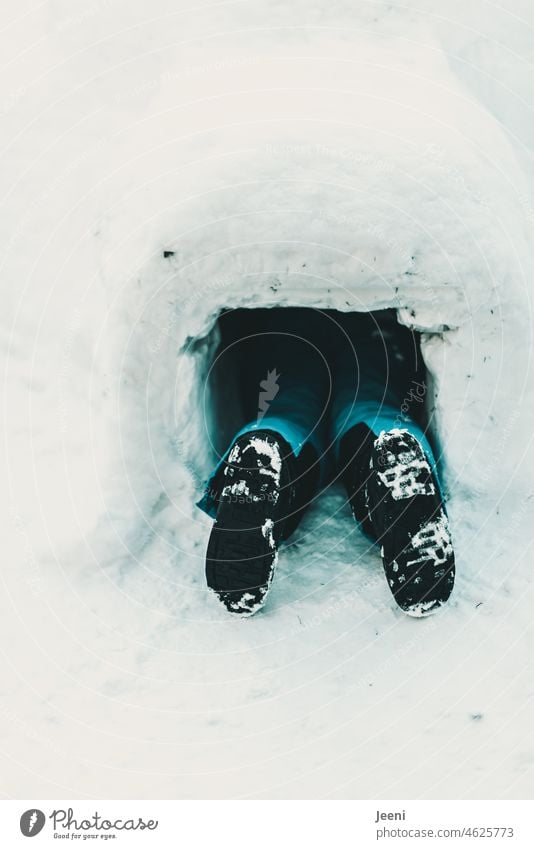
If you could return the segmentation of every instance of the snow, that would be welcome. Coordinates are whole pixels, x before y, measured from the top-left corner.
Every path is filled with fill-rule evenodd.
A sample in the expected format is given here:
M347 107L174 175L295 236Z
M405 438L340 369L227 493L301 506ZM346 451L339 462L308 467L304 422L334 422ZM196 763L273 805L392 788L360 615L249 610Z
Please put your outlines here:
M411 542L414 553L422 553L421 558L406 562L408 567L426 559L433 559L436 566L446 562L448 555L452 553L451 539L449 525L447 518L444 513L441 513L438 518L425 524L413 537ZM443 569L440 574L444 574Z
M423 618L432 614L432 602L423 602L413 605L406 610L407 615L416 618Z
M400 500L417 495L430 495L435 493L435 488L430 477L431 472L429 464L421 453L414 448L412 444L404 442L403 446L407 449L397 456L389 450L387 454L381 454L381 460L386 471L381 471L377 467L377 475L383 486L390 490L391 497L395 500ZM401 437L408 432L395 428L388 432L382 431L378 436L376 445L380 448L384 445L384 437L389 434Z
M239 480L234 483L230 485L223 487L222 492L222 496L235 495L250 496L250 491L247 485L245 480ZM256 496L252 496L253 500L258 500Z
M263 537L267 540L270 547L273 548L275 547L275 543L273 533L274 523L272 519L266 519L262 527L262 533Z
M268 464L263 465L259 472L273 479L273 485L278 487L280 484L280 479L282 462L278 444L262 438L253 437L248 441L243 454L252 449L258 454L268 458Z
M2 578L0 725L5 795L21 798L242 798L468 798L531 797L534 756L530 717L532 706L532 316L534 202L532 37L534 10L527 0L502 3L423 0L419 3L280 0L191 5L180 0L93 2L50 0L36 5L8 0L3 7L0 107L2 114L2 302L0 347L4 368L4 552ZM281 548L276 576L265 609L245 621L229 615L204 586L204 554L211 523L194 505L217 454L209 439L212 409L206 382L217 341L216 318L221 308L296 305L345 310L396 307L400 321L420 329L434 397L432 409L457 560L456 590L449 606L434 617L415 622L393 606L376 551L356 528L340 490L332 487L309 511L289 545Z

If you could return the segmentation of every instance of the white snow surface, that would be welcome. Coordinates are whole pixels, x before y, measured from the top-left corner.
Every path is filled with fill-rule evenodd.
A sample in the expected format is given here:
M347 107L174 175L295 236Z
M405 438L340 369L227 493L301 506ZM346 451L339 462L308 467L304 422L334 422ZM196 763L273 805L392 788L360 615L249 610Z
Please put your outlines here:
M274 537L273 534L274 524L272 519L266 519L262 527L262 534L267 541L270 547L273 548L275 547Z
M435 493L435 487L430 478L430 466L424 454L417 450L411 445L404 443L405 451L396 455L389 451L387 455L382 454L385 471L380 471L380 467L377 468L377 474L383 486L390 490L391 497L395 500L400 500L417 495L430 495ZM402 436L403 430L393 429L389 432L382 431L378 436L376 445L380 446L383 442L385 436L392 434Z
M360 0L187 3L183 0L5 1L0 44L2 310L0 348L4 368L3 544L0 695L3 795L21 798L531 798L533 783L532 409L533 188L534 8L528 0L397 3ZM354 310L396 307L400 321L420 329L432 388L433 414L458 564L454 598L437 616L415 620L396 609L382 572L379 551L360 534L335 486L312 506L290 544L281 549L276 577L265 609L246 621L229 616L204 585L204 557L211 521L194 506L217 455L209 439L206 379L217 338L213 323L222 307L296 305Z
M251 449L269 460L268 465L263 465L258 472L272 478L274 482L273 486L279 486L282 464L281 456L280 456L278 444L271 443L269 440L260 438L254 436L248 441L246 446L243 451L243 456ZM245 457L245 466L247 461Z

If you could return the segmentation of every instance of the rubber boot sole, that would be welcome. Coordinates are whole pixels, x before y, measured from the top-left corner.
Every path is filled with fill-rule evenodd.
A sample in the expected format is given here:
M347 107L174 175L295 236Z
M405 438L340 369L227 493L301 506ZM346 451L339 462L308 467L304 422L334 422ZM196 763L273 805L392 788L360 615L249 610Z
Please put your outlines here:
M370 461L372 473L368 483L367 494L370 519L381 547L383 566L389 587L398 605L408 614L415 617L429 616L447 601L453 589L455 573L455 562L449 525L439 489L424 451L417 439L405 430L393 430L381 435L375 442Z
M229 611L244 616L252 615L264 605L274 575L278 554L274 536L274 520L263 504L258 508L255 503L239 504L221 502L209 540L206 558L206 577L209 588L213 589Z

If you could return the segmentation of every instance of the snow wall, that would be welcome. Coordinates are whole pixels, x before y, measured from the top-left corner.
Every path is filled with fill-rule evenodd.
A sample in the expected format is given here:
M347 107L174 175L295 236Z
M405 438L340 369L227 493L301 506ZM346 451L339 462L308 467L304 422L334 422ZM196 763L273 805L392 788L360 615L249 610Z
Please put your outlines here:
M105 37L99 48L107 73L99 77L97 61L89 65L82 43L105 25L106 8L81 23L58 3L65 16L49 33L47 49L60 57L72 49L71 87L49 105L42 128L21 147L30 164L22 171L4 227L7 245L4 269L9 279L21 281L24 320L15 337L42 393L38 393L10 448L21 455L10 484L16 515L41 540L72 541L105 516L132 528L163 492L179 492L192 505L214 460L204 423L204 382L215 340L212 330L221 308L298 305L354 311L396 307L400 321L421 330L423 352L433 383L432 413L452 512L468 498L486 499L493 506L509 485L530 492L532 464L524 461L531 430L526 410L532 409L530 302L533 220L521 170L500 124L463 87L433 35L416 23L408 29L401 9L376 16L366 5L355 15L342 2L325 21L319 4L272 4L267 32L257 3L244 5L235 28L230 7L210 7L209 18L188 10L177 49L175 28L167 45L159 18L136 29L134 15L109 68ZM11 105L5 124L41 126L31 107L43 96L39 86L65 86L58 67ZM23 387L13 383L10 409L27 408ZM38 492L40 512L29 505L27 492ZM187 510L186 536L197 516ZM159 49L150 50L152 26ZM36 421L55 424L36 432Z
M533 752L525 730L531 706L532 539L531 376L532 170L521 141L532 149L532 32L517 16L531 17L528 0L514 0L514 13L479 2L420 0L417 11L402 3L255 0L199 6L177 0L79 3L53 0L27 11L17 2L6 13L0 86L4 133L1 342L7 363L3 411L6 435L4 588L3 747L10 758L10 794L19 798L217 798L250 795L313 798L344 794L349 798L530 798ZM272 304L362 309L391 306L423 333L424 356L434 381L436 415L458 565L456 591L442 616L417 624L398 612L384 582L380 558L351 522L341 491L325 493L303 520L301 539L283 550L268 606L249 623L229 619L205 587L203 568L210 520L193 505L214 457L205 436L203 383L216 337L214 328L219 309Z
M135 146L113 179L138 187L121 199L107 219L108 254L105 263L107 286L118 290L103 337L115 336L112 357L119 378L145 387L146 393L124 390L120 421L137 421L131 455L138 458L140 422L144 455L153 468L183 463L198 491L213 462L205 421L205 380L217 338L211 331L222 308L296 305L344 310L397 309L400 321L422 332L422 350L433 385L432 412L446 485L451 497L499 499L510 482L512 470L525 459L525 411L533 400L529 374L531 257L528 247L530 223L521 200L521 175L496 121L475 104L451 75L440 52L430 48L415 55L409 44L381 45L352 37L338 43L336 62L307 61L306 50L296 57L274 56L261 63L256 51L238 50L228 64L221 63L221 97L213 91L214 73L194 78L195 100L172 107L173 87L170 83L154 105L155 119L135 128ZM281 33L280 52L291 53L291 33ZM254 74L254 91L247 92L247 79Z

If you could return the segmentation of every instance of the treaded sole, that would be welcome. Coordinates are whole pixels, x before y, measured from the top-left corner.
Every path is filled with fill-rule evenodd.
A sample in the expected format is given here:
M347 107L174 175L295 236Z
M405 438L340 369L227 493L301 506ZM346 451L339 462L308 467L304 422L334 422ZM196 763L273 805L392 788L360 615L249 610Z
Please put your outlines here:
M277 561L277 544L283 534L285 518L279 521L281 487L288 484L288 466L282 461L283 449L282 441L270 432L257 431L243 435L235 442L229 454L215 522L209 538L206 556L206 577L208 586L214 591L230 613L246 616L256 613L264 604L272 581Z
M206 578L208 585L225 605L229 612L243 616L252 615L264 605L272 581L277 560L277 552L272 535L273 522L268 516L264 516L264 522L258 524L260 517L256 511L235 510L235 505L222 503L219 509L217 520L212 529L208 544L206 559Z
M382 434L376 440L371 457L372 476L368 486L371 519L376 530L383 530L377 534L381 546L382 560L388 585L398 605L410 616L420 618L431 615L447 601L453 589L455 570L454 556L449 526L439 490L423 448L415 437L406 430L393 430Z

